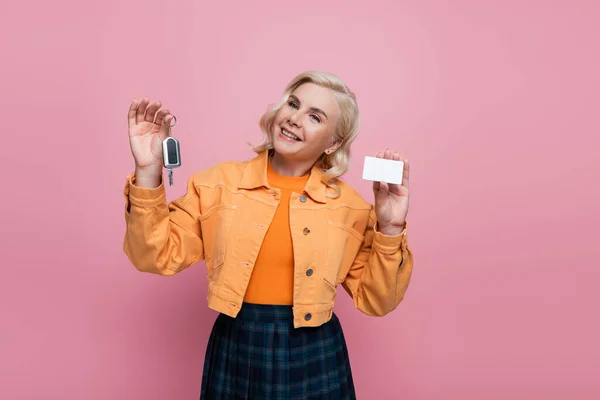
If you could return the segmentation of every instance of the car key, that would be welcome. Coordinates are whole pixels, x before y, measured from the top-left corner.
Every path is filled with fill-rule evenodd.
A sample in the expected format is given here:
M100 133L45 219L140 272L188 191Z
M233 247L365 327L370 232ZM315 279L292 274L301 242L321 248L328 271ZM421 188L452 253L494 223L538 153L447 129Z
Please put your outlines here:
M173 137L170 136L172 127L176 125L176 119L174 115L173 116L174 125L168 125L169 131L169 136L163 140L162 144L163 148L163 163L164 167L168 169L169 183L170 186L173 186L173 173L172 169L181 166L181 162L179 141Z

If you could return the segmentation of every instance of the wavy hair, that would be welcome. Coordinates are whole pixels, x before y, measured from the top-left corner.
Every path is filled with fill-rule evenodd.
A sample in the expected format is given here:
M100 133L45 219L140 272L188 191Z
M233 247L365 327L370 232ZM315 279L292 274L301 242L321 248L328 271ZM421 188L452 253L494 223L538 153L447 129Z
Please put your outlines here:
M355 94L350 90L340 78L330 73L318 71L307 71L296 76L287 86L279 103L270 106L260 119L259 125L263 134L263 143L252 147L255 152L261 153L267 150L273 152L273 126L275 117L280 108L286 103L290 95L300 86L307 83L311 83L331 90L339 105L341 112L334 135L336 139L340 142L340 146L330 154L323 153L320 158L316 161L315 166L324 170L323 183L333 190L334 194L327 193L328 197L337 198L340 194L340 188L336 183L340 177L347 171L350 158L350 146L358 134L360 122L359 112Z

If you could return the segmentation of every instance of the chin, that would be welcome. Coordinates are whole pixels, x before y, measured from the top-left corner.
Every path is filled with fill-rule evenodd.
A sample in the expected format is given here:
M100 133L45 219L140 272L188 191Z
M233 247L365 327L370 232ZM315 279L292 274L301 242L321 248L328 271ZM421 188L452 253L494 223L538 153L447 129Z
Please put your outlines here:
M302 142L290 142L284 138L282 138L279 134L275 134L273 138L273 144L274 150L278 153L282 155L291 155L295 154L300 150L302 146Z
M277 139L273 141L273 147L274 151L280 155L288 157L291 157L297 153L297 150L292 149L288 146L286 146L286 143L280 143Z

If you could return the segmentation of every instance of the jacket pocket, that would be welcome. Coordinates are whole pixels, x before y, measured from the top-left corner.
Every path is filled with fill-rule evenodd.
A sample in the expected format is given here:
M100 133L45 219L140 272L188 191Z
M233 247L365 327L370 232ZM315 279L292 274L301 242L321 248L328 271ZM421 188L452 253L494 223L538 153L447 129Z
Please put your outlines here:
M354 229L345 225L329 220L327 226L327 264L324 279L334 287L343 281L354 261L363 243L364 236Z
M201 226L206 266L208 270L209 274L218 269L223 265L227 249L227 242L231 225L236 207L235 205L219 205L210 209L202 215L199 219Z

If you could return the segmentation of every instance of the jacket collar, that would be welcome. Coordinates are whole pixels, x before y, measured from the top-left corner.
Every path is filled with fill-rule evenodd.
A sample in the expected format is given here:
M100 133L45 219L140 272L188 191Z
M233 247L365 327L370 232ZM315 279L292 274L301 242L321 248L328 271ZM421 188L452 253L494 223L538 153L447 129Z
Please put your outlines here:
M255 189L261 187L271 188L267 178L267 167L269 160L268 155L269 151L265 150L257 156L249 161L244 171L240 182L238 186L239 189ZM307 194L315 201L321 203L326 203L326 195L327 186L322 181L324 171L314 165L311 170L309 178L303 191Z

